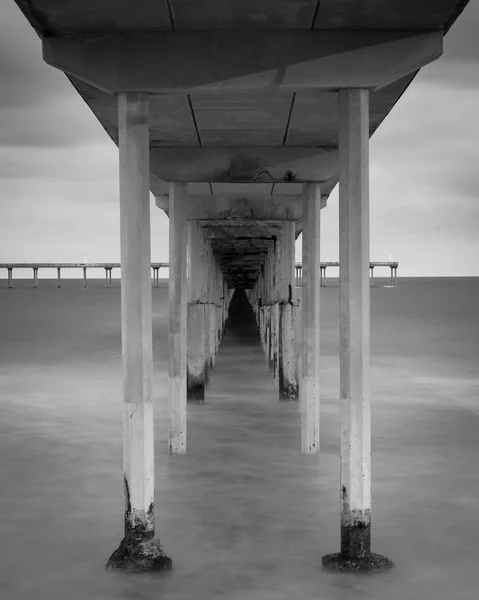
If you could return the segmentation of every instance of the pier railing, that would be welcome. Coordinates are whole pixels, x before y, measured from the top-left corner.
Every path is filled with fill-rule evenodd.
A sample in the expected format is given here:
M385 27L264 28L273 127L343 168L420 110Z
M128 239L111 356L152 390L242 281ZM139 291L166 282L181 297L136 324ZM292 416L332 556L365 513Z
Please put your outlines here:
M40 268L57 269L57 287L61 288L61 269L83 269L83 287L87 287L87 269L105 269L105 276L107 285L111 287L112 277L112 270L116 268L121 268L121 263L0 263L0 269L7 269L8 273L8 288L13 288L13 269L33 269L33 287L38 287L38 272ZM386 267L390 268L390 273L391 285L397 285L397 274L398 262L370 262L370 279L372 286L374 283L374 268L379 267ZM159 287L159 272L161 268L169 268L169 263L159 263L151 263L153 287ZM326 269L329 267L339 267L339 262L320 262L320 279L322 288L326 286ZM297 287L301 287L302 273L302 263L296 263L295 268L295 282Z

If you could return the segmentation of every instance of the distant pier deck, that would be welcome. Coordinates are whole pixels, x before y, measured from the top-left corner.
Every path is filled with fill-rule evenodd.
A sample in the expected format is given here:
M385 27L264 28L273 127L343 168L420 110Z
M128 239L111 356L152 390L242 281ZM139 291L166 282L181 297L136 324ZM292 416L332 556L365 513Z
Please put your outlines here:
M397 285L397 269L400 263L391 261L392 262L370 262L370 279L371 285L374 285L374 268L379 267L390 267L390 277L391 285ZM339 268L339 262L320 262L320 287L326 287L326 269L329 267L335 267ZM297 287L301 287L302 273L302 263L295 263L295 278Z
M83 287L87 287L87 269L96 269L101 268L105 269L105 276L107 285L111 285L112 275L113 268L122 268L120 263L107 262L109 263L0 263L0 268L5 268L8 272L8 288L13 288L13 269L33 269L33 277L34 287L38 287L38 272L40 268L57 269L57 287L61 288L61 269L83 269ZM159 287L159 272L161 268L168 268L169 263L164 263L156 262L151 264L151 268L153 272L153 287Z
M33 269L33 287L38 287L38 272L40 268L57 269L57 287L61 288L61 269L83 269L83 287L87 287L87 269L105 269L105 276L107 285L111 285L112 275L113 268L121 268L121 264L110 262L108 263L0 263L0 268L7 269L8 273L8 288L13 288L13 269ZM397 274L398 262L370 262L370 279L372 286L374 283L374 268L379 267L390 267L390 275L391 285L397 285ZM169 268L169 263L154 262L156 263L151 263L153 287L159 287L159 272L161 268ZM320 262L320 277L321 287L326 287L326 269L329 267L339 267L339 262ZM295 280L297 288L301 286L302 274L302 263L295 263Z

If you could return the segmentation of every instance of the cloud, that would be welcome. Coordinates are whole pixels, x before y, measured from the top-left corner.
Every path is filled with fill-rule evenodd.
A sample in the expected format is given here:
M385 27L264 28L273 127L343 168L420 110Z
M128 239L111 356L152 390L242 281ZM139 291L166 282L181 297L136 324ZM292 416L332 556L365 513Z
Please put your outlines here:
M4 260L75 261L87 254L89 260L119 260L118 151L65 76L42 62L39 39L13 1L2 2L0 30L0 213L0 257ZM400 275L422 274L477 273L479 210L479 180L476 175L479 162L479 120L476 115L479 104L479 37L476 30L479 19L479 1L471 1L445 38L443 57L422 70L373 137L371 143L371 259L387 260L390 252L400 263ZM337 188L322 215L322 260L338 260ZM165 262L168 256L168 218L152 204L152 258Z

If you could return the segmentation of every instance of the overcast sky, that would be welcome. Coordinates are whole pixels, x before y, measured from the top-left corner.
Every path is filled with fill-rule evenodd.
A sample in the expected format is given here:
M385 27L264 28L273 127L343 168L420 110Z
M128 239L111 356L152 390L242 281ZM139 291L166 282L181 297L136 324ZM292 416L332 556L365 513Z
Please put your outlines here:
M40 40L12 0L0 0L0 262L44 262L97 261L119 261L118 151L64 75L42 62ZM371 260L388 260L390 255L400 262L399 275L479 275L479 35L479 0L472 0L444 40L444 56L423 69L371 140ZM338 260L337 188L322 213L322 261ZM168 261L168 219L152 202L152 261Z

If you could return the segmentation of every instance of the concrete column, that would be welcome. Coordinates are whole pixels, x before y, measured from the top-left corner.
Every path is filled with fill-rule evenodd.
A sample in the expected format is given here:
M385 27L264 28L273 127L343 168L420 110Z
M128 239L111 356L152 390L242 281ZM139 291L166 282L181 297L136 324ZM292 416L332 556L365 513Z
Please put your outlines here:
M58 267L57 270L57 288L60 288L61 286L61 268Z
M13 268L7 268L8 272L8 288L12 289L11 288L14 286L12 285L13 279Z
M187 346L188 350L187 363L187 399L204 402L205 396L205 311L206 289L205 266L205 247L203 231L199 221L188 221L189 284L189 290L187 324Z
M186 376L187 366L187 276L186 272L187 262L187 183L170 183L169 213L169 310L169 370L170 386L169 390L170 406L169 439L169 453L186 453L187 414L187 380Z
M339 91L340 132L339 137L339 206L340 318L340 370L341 426L340 495L341 521L341 552L323 557L323 567L335 570L360 571L382 570L392 566L391 560L371 552L371 437L370 414L370 320L369 245L369 94L368 90L352 89Z
M107 568L138 572L143 571L171 569L171 561L163 552L160 541L155 535L154 498L154 443L152 389L152 320L150 270L149 140L148 101L146 94L131 92L120 94L118 99L119 117L121 262L122 268L121 287L122 350L124 417L124 480L125 508L124 521L125 535L119 547L108 560Z
M290 281L291 277L286 266L290 264L288 260L286 265L284 264L286 259L283 237L283 227L278 232L277 238L273 246L273 254L272 258L273 262L272 300L271 307L272 339L272 362L274 379L279 382L279 358L280 336L280 329L279 325L280 319L280 305L288 296L286 280ZM285 243L289 246L289 242Z
M374 266L370 266L370 285L373 286L374 286Z
M299 392L301 412L301 448L303 453L311 454L319 452L320 444L320 307L320 207L321 197L319 184L303 184L303 190L302 287L301 301L302 311L302 344L301 375Z
M38 268L33 268L34 274L34 288L37 288L38 284Z
M105 276L106 284L107 286L109 281L108 272L108 268L105 268Z
M204 298L204 372L205 384L209 382L211 367L211 357L210 350L211 344L210 340L211 332L211 313L212 313L210 301L210 280L211 258L212 250L211 245L208 239L207 240L204 233L203 236L204 243L203 252L204 260L203 271L203 275L205 283Z
M297 304L295 300L295 222L286 220L282 225L280 248L280 262L281 266L278 285L280 295L278 333L278 362L279 396L280 400L296 400L298 396L298 389L295 338Z
M209 346L208 350L210 367L214 369L215 363L216 333L215 320L215 304L216 300L215 295L216 278L215 263L215 258L213 252L211 251L209 256L208 285L208 295L209 317L209 337L208 335Z
M87 286L87 277L86 273L87 271L86 267L83 267L83 287L86 288Z

